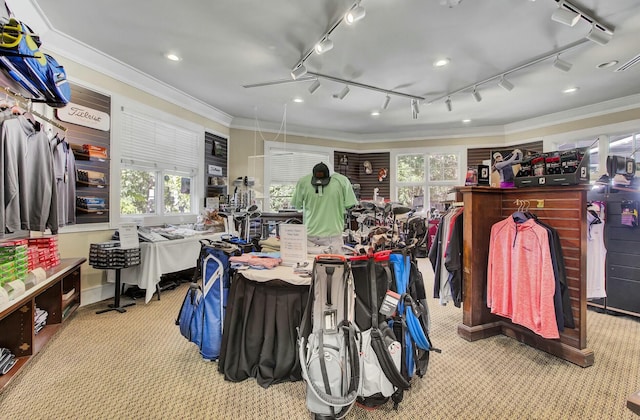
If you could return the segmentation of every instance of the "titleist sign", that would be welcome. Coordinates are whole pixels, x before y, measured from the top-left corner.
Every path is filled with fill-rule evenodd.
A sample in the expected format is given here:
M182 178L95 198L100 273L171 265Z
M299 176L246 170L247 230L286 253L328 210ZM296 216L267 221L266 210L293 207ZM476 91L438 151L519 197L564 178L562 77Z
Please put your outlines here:
M56 109L56 114L57 118L63 121L96 129L104 131L110 131L110 116L106 113L90 108L75 104L71 102L62 108Z

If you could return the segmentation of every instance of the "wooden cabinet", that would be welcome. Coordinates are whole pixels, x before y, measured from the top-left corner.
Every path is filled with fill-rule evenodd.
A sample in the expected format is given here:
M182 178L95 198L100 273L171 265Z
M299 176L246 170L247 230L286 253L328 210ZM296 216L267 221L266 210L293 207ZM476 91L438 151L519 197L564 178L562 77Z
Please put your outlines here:
M47 278L16 299L0 306L0 347L8 348L17 358L16 364L7 374L0 376L0 391L16 376L29 361L33 357L43 348L59 329L64 321L81 305L80 265L86 261L85 257L75 259L63 259L59 265L46 271ZM48 312L46 326L36 334L34 328L35 310L36 306Z

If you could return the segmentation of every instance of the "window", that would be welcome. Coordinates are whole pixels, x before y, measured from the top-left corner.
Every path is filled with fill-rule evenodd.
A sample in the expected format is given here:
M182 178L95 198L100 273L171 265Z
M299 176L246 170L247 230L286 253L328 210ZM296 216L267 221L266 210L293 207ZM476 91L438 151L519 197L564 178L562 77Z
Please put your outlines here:
M203 136L195 132L131 110L122 111L120 190L120 214L127 216L155 216L160 218L197 213L197 195L194 190L204 145Z
M281 143L265 142L265 154L268 161L265 161L265 191L268 201L264 206L270 211L276 211L290 208L291 199L293 195L297 181L303 176L311 173L314 166L320 162L324 162L331 169L333 165L330 157L332 153L328 148L315 148L299 145L291 145L284 147Z
M415 197L424 196L425 207L430 208L441 202L445 201L449 192L453 186L459 185L461 163L460 165L459 153L415 153L415 154L396 155L396 195L399 202L411 206Z

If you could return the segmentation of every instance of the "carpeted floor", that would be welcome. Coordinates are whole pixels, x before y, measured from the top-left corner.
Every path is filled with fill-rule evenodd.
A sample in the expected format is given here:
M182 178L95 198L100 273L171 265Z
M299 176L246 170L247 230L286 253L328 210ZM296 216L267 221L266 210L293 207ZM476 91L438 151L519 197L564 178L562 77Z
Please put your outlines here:
M271 419L294 420L311 418L305 406L305 387L303 382L279 384L263 389L252 380L237 383L225 382L216 365L201 358L195 345L186 341L173 323L186 290L184 285L175 290L163 292L161 301L153 300L145 306L141 301L123 314L112 312L96 315L94 311L105 307L106 302L80 308L39 355L22 371L0 395L0 419ZM640 323L636 319L588 312L588 347L595 352L595 365L584 369L502 335L471 343L460 338L455 331L462 318L461 310L451 305L444 307L430 299L433 344L444 352L432 355L429 370L423 379L416 378L396 413L389 405L371 412L356 407L348 414L347 419L615 419L635 418L625 405L628 395L640 389ZM430 270L421 259L422 270L429 279Z

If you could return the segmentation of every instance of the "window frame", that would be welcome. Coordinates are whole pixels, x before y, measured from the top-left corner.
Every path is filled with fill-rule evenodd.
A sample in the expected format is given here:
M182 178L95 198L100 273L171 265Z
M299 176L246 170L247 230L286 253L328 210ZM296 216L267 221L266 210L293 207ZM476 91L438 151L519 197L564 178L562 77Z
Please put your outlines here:
M264 198L263 207L264 211L271 211L271 206L270 187L272 184L272 162L274 153L280 152L303 153L316 153L320 156L317 163L321 161L327 164L331 173L334 173L334 149L329 147L299 144L293 144L269 141L265 141L264 146L264 183L263 190ZM300 174L301 178L306 172ZM297 180L291 184L296 185ZM310 173L312 168L308 168Z
M456 146L458 147L431 148L392 150L390 156L391 173L393 174L390 187L395 201L399 201L398 197L400 188L417 186L422 187L424 194L424 208L427 209L433 207L429 191L429 187L434 186L449 186L453 187L462 185L463 176L466 174L466 159L466 146ZM457 156L458 166L456 179L447 181L430 181L430 157L436 155L447 155L452 154ZM398 181L398 158L411 155L424 155L424 178L420 181Z
M133 222L143 226L151 226L164 224L195 223L203 207L200 203L205 195L205 183L200 178L204 177L205 169L204 155L205 151L205 127L203 126L123 97L112 97L112 109L116 110L112 115L112 151L111 170L112 176L110 193L112 209L110 224L111 228L116 228L123 222ZM122 150L124 119L124 112L140 114L143 118L150 118L164 125L173 125L176 129L185 130L193 133L196 137L197 153L199 157L193 167L179 167L173 166L168 162L162 163L143 161L122 155ZM149 214L129 215L120 213L121 179L123 169L135 169L156 171L155 202L156 214ZM185 213L164 213L164 183L163 179L165 173L190 177L190 211Z

